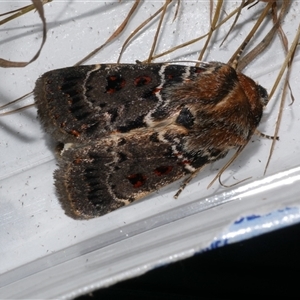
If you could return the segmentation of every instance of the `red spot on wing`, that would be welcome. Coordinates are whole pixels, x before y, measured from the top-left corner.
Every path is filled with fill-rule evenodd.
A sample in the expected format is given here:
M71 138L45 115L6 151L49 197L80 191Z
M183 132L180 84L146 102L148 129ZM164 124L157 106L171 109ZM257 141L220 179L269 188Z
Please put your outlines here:
M191 164L191 161L189 160L185 160L181 162L184 164Z
M147 76L140 76L134 79L134 85L138 87L143 86L148 84L152 81L151 77Z
M127 178L131 184L132 184L134 188L138 188L144 185L146 181L147 177L140 173L136 173L138 174L132 174L127 176Z
M106 93L111 94L112 94L116 91L114 90L116 89L110 88L106 90Z
M183 160L183 161L176 163L179 165L191 165L191 161L187 160Z
M173 167L171 166L161 166L157 168L154 171L154 173L158 176L166 175L170 173L172 171Z
M160 93L161 88L156 88L151 92L154 94L158 93L159 91Z
M74 129L70 131L70 135L71 134L77 138L80 136L80 132L78 132L78 131Z
M126 83L126 80L120 75L111 75L113 76L109 76L105 79L107 79L106 93L111 94L112 94L120 90L125 87Z

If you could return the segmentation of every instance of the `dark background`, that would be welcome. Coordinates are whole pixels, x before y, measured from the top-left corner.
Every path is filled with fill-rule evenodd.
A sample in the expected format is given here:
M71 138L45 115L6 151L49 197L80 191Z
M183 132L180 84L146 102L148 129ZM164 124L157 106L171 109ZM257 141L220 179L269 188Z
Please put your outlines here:
M98 290L90 294L76 298L77 300L92 299L205 299L261 298L267 299L276 297L278 299L294 299L300 297L300 282L299 278L300 264L300 224L291 226L241 242L215 249L169 265L155 269L141 276L118 283L108 288Z

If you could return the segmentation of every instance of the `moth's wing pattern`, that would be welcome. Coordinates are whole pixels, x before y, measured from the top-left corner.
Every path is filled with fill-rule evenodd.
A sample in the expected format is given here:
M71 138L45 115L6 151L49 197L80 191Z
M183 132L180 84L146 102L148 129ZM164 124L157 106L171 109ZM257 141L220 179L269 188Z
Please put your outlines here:
M62 152L62 156L59 160L59 169L55 171L55 182L60 200L68 215L74 218L85 219L103 215L107 213L141 198L150 193L182 177L188 172L185 166L186 163L182 162L174 155L170 146L168 143L161 143L157 138L157 134L146 131L144 133L120 136L114 136L82 146L72 147Z
M59 163L60 169L55 172L56 185L60 199L68 214L75 218L89 218L102 215L138 199L178 179L187 173L193 173L206 164L224 157L231 148L246 146L260 121L263 108L268 99L266 90L258 85L250 78L236 71L228 65L216 62L203 63L198 67L162 64L136 65L97 65L67 68L48 72L38 80L34 92L40 118L45 128L55 140L64 144Z
M97 65L73 67L50 71L41 76L37 81L34 93L39 116L46 131L50 133L55 140L64 143L78 141L85 141L102 138L114 131L125 133L137 128L148 128L147 119L159 119L166 118L170 110L167 106L175 106L176 110L181 103L169 103L161 92L167 86L181 84L183 80L199 75L210 64L205 64L200 68L175 65L155 64L146 65L142 64L104 65Z

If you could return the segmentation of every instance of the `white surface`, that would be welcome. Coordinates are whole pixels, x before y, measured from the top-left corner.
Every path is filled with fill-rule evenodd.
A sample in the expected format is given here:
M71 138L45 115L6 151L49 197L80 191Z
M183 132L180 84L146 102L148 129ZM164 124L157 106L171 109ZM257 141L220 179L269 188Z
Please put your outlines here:
M251 176L252 180L234 189L225 189L216 182L210 190L206 188L226 159L206 168L184 191L176 201L173 197L179 186L180 181L159 191L139 202L99 218L88 221L76 221L65 216L55 195L52 173L56 167L51 143L40 127L34 108L12 115L0 118L1 139L0 144L0 198L1 202L0 221L0 298L68 298L142 273L156 266L190 256L202 249L210 248L213 243L230 232L235 220L255 214L261 216L261 225L270 224L269 230L299 222L299 172L300 143L298 125L300 116L299 55L297 51L290 83L296 100L292 106L285 105L283 121L268 173L276 175L254 184L250 182L263 178L263 172L271 141L256 137L222 176L224 183L231 184ZM55 1L45 6L48 29L48 38L40 59L23 69L0 69L0 102L4 104L32 90L36 79L48 70L72 65L106 40L120 24L132 5L133 1L109 2ZM172 22L176 6L171 4L158 48L159 52L205 33L209 27L209 1L198 2L187 1L182 4L177 20ZM16 60L29 60L39 45L41 36L41 26L36 12L0 27L2 39L0 57ZM221 49L219 45L230 24L221 28L207 54L205 60L227 61L245 36L264 5L260 3L251 9L243 11L239 24ZM245 73L270 90L284 57L280 41L276 38L271 48L247 68ZM122 44L133 29L162 5L161 1L143 1L124 33L89 62L115 62ZM136 37L123 56L122 62L132 62L147 58L157 24L157 19ZM279 97L277 93L267 108L259 129L264 133L272 134L275 122ZM284 29L291 42L298 26L297 16L300 12L299 2L294 0L291 9L285 18ZM197 59L198 51L203 46L201 42L185 48L160 60ZM0 1L1 10L6 11L28 4L20 1L8 2ZM263 216L282 210L286 211L288 206L290 214L271 222ZM260 33L266 32L272 25L269 19ZM237 3L228 1L226 8L229 12ZM262 36L253 42L260 41Z

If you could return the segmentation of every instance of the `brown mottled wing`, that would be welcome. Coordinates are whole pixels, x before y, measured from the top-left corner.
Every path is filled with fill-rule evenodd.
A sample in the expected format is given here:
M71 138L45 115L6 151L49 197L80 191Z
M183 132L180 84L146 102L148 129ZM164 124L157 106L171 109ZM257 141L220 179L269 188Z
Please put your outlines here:
M74 218L85 219L103 215L107 213L141 198L150 193L184 176L187 172L176 156L172 154L169 143L162 143L157 140L156 135L144 132L137 135L126 135L122 137L105 138L98 142L91 143L83 146L73 147L63 151L59 164L59 169L55 171L55 182L60 200L68 215Z
M87 66L73 67L55 70L46 73L37 80L34 92L36 105L38 109L38 114L45 129L56 140L63 143L72 142L79 142L102 138L115 131L125 133L137 128L150 127L146 120L162 120L185 103L186 99L169 102L164 92L165 88L176 85L181 85L185 79L193 81L195 77L201 77L201 72L211 65L206 63L200 68L175 65L153 64L137 64L109 65L103 64Z
M116 130L124 132L143 126L143 118L151 109L155 108L158 100L155 96L154 92L156 87L162 82L159 73L162 64L144 65L131 64L121 65L97 65L74 67L55 70L46 73L39 78L34 91L36 104L38 109L38 114L44 126L46 131L52 135L54 139L63 143L77 141L83 141L102 138L110 132Z

